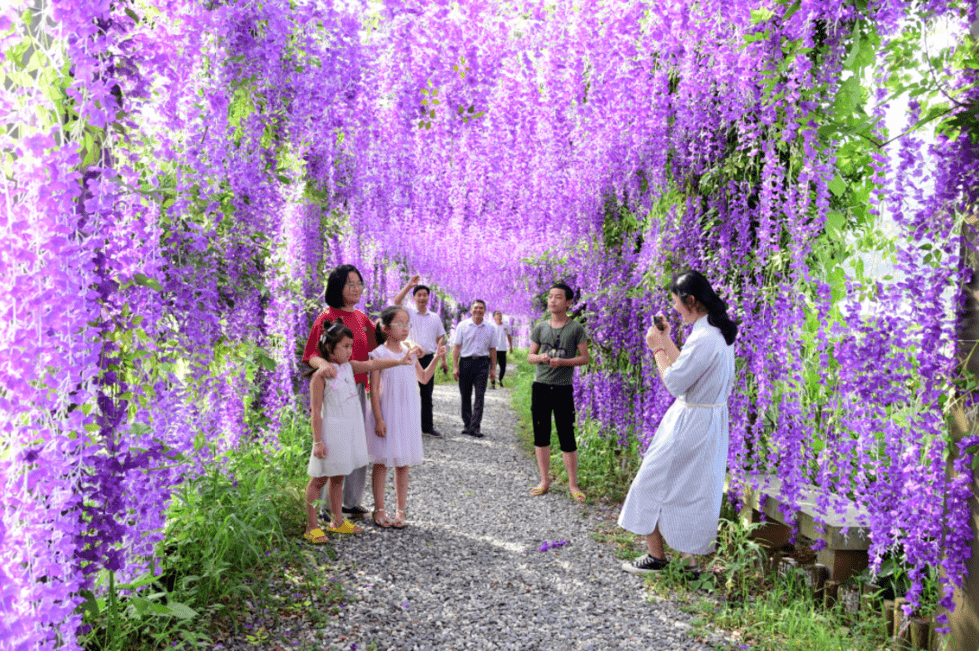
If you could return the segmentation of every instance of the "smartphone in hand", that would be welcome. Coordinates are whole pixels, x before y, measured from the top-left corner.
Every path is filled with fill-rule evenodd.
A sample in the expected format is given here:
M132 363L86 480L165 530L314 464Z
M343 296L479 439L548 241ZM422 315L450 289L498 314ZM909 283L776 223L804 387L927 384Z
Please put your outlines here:
M659 315L655 315L653 318L654 325L656 326L658 330L663 331L665 330L665 323L663 317Z

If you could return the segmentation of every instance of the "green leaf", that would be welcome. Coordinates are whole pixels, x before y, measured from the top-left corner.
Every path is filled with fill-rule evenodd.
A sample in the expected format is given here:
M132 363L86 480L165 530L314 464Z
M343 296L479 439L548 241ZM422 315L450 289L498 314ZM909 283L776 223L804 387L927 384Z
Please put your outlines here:
M133 19L134 21L139 22L140 19L137 13L130 8L127 7L125 10L126 15Z
M842 196L846 190L846 184L839 175L835 175L833 179L829 181L828 186L832 193L838 197Z
M267 370L271 371L276 369L277 365L275 361L266 353L264 351L260 351L256 356L256 360L258 364Z
M188 606L182 603L170 601L167 607L169 610L171 615L179 619L189 620L197 616L197 612Z
M761 23L766 22L772 18L774 14L770 9L764 8L753 10L750 13L751 17L751 22L756 25Z
M801 5L801 1L797 0L787 9L782 18L783 21L787 21L799 10Z
M148 287L158 292L162 292L163 288L158 281L140 273L133 274L133 281L138 285Z
M97 620L100 614L99 602L92 591L83 589L79 591L79 594L84 600L78 607L77 611L83 615L83 619L88 615L87 623L92 624Z
M838 236L841 233L846 223L846 217L843 213L836 211L829 211L826 216L826 230Z

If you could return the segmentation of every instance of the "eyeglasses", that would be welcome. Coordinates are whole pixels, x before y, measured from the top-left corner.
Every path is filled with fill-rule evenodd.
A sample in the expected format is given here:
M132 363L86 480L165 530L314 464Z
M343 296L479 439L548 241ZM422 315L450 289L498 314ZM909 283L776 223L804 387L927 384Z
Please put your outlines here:
M399 326L405 329L411 329L412 326L410 322L406 323L399 323L393 322L389 325L394 326Z
M359 289L363 288L365 286L364 283L356 281L348 281L345 285L346 288Z

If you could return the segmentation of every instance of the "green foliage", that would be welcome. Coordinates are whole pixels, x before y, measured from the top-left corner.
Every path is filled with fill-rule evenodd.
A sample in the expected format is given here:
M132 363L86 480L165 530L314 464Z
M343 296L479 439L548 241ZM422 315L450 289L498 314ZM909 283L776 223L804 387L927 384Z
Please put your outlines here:
M308 426L302 414L291 413L281 430L278 450L259 442L246 444L214 462L202 476L186 480L177 491L167 514L164 540L159 544L152 571L126 584L117 584L111 572L100 576L95 590L82 592L83 602L79 609L86 624L92 627L83 642L88 649L169 648L197 648L200 643L211 643L217 626L237 628L241 602L246 599L277 616L281 610L291 610L314 619L322 616L323 605L343 600L342 585L329 581L320 559L298 538L305 525L303 489L308 480L305 471L308 448ZM284 601L272 587L283 582L290 584L286 594L305 593L306 599ZM207 444L202 439L200 452L203 459L210 456ZM317 548L333 559L337 558L329 545Z
M716 553L709 558L704 572L693 580L682 571L682 560L676 553L670 567L648 579L647 585L653 593L667 596L685 605L683 610L697 615L692 631L694 635L719 628L726 630L728 639L738 640L727 649L749 648L764 651L838 651L842 649L857 651L878 651L885 644L885 632L882 618L874 611L863 613L857 621L844 617L839 605L827 610L815 599L801 571L780 579L763 571L765 552L752 538L752 531L760 525L745 525L735 518L721 520Z

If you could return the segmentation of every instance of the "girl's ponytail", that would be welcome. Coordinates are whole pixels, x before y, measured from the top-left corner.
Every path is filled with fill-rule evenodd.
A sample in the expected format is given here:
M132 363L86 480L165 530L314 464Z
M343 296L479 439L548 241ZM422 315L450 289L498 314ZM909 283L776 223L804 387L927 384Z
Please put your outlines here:
M724 337L727 344L731 345L735 341L738 331L738 324L728 316L726 303L717 295L706 278L698 272L693 270L688 270L678 275L671 284L670 291L678 296L683 300L688 296L693 296L707 311L709 324L718 328Z

